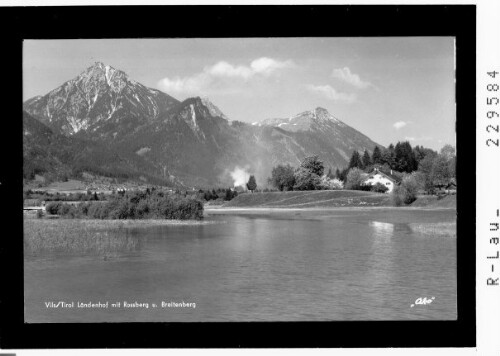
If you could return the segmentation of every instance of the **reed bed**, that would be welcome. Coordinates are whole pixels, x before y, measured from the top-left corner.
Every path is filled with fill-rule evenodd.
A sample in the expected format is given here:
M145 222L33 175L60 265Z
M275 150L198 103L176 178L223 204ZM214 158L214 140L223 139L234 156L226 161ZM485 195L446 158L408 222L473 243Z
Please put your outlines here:
M109 256L137 251L141 245L141 238L139 233L132 233L129 229L142 228L154 226L179 226L206 225L218 222L213 221L185 220L148 219L142 220L108 220L86 219L49 219L45 218L41 219L25 217L24 222L24 250L25 256L34 256L44 254L87 255Z
M456 227L456 222L440 222L438 223L410 223L409 225L413 232L418 233L424 235L428 237L456 237L457 232Z
M56 219L52 220L44 219L24 219L24 252L25 256L34 256L42 254L92 255L103 256L110 256L118 254L136 251L140 246L140 238L129 233L124 227L126 225L112 224L99 224L94 221L86 220L62 220Z

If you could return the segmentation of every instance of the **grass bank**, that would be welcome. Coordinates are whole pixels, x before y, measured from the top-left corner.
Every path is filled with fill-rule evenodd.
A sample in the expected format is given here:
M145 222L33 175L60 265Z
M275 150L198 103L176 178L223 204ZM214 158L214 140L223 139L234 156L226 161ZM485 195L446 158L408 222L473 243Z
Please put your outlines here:
M417 200L409 206L416 207L440 208L456 208L457 204L456 195L446 195L441 197L435 196L418 196Z
M262 208L268 209L275 208L298 209L325 208L374 207L394 207L390 194L378 193L368 191L346 190L318 190L316 191L265 192L241 194L232 200L220 206L220 208L229 208L233 209L240 208ZM431 196L418 196L416 201L406 207L437 209L444 208L456 208L456 195L448 195L443 197Z
M328 207L387 206L391 206L390 196L387 194L364 191L346 190L318 190L316 191L301 191L279 192L265 192L241 194L234 199L223 205L224 208L296 208L317 208Z

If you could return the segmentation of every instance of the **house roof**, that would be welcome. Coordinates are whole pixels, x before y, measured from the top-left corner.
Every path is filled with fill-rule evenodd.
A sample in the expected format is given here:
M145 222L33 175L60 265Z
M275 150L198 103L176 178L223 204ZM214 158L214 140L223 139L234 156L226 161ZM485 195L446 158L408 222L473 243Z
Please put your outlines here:
M378 170L375 170L371 173L370 173L366 179L368 179L378 174L390 180L394 183L399 183L401 180L402 179L392 174L385 173L377 169Z
M450 181L446 186L446 188L454 187L456 188L457 186L456 181L452 180L450 180Z

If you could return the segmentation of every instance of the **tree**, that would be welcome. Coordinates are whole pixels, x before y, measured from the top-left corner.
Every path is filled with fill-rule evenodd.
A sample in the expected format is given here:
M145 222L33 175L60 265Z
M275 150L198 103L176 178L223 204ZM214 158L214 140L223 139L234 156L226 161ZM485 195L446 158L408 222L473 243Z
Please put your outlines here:
M412 202L416 200L418 189L418 183L413 175L407 174L403 178L400 184L394 187L392 194L392 198L393 202L397 207L403 203L407 205L411 204Z
M326 175L325 175L321 177L321 188L327 190L338 190L343 189L343 182L336 178L330 178Z
M250 175L249 179L246 185L247 185L247 189L251 191L253 194L253 192L257 187L256 179L255 179L254 175Z
M432 193L434 190L434 185L432 179L432 172L435 159L437 155L431 154L426 154L424 158L420 160L418 167L418 171L423 175L423 189L428 193Z
M455 178L456 176L456 157L454 157L450 159L448 163L449 170L449 174L451 178Z
M380 162L382 165L387 164L390 168L391 169L396 169L396 161L394 149L394 145L390 144L388 148L384 150L383 151L381 157L381 162Z
M226 188L224 200L227 201L229 201L233 199L233 195L232 191L228 188L227 190Z
M294 174L295 179L295 183L293 187L294 190L309 190L322 189L321 178L323 176L324 168L323 162L319 160L318 156L316 155L314 156L306 157L301 163L299 167Z
M377 184L372 185L371 190L371 191L381 193L385 193L387 192L389 188L385 185L379 182L375 183Z
M371 157L372 164L381 164L381 152L379 147L377 146L375 146L375 147L372 154L372 159Z
M332 171L332 168L330 167L326 176L327 176L327 178L331 179L335 178L335 176Z
M347 174L345 185L345 189L358 190L360 189L363 183L362 171L358 168L351 168Z
M318 155L313 155L315 156L311 156L307 157L301 162L300 167L303 168L320 177L323 175L324 171L324 167L323 162L319 159Z
M350 159L348 168L350 169L355 168L362 168L363 164L361 160L361 158L358 151L354 150Z
M415 158L414 153L410 144L407 140L404 142L398 142L395 147L394 151L395 155L395 169L401 172L405 172L410 173L417 169L416 161Z
M446 144L440 151L440 155L441 155L447 158L448 164L449 178L455 177L456 175L456 160L455 147L449 144Z
M437 154L437 152L429 148L426 148L422 146L417 145L417 146L413 148L414 156L418 166L421 161L426 157L430 155L434 158Z
M367 150L365 150L363 155L362 162L363 165L363 169L365 169L372 165L372 161L369 154Z
M349 173L349 168L347 167L338 172L337 178L343 182L345 182L347 177L348 171Z
M426 179L426 175L421 171L415 171L411 173L417 183L419 191L420 190L427 190Z
M321 179L318 175L303 167L299 167L295 173L295 184L293 188L295 190L312 190L321 189Z
M449 144L444 145L440 151L440 154L444 156L448 160L449 160L455 157L455 147Z
M447 185L451 176L449 170L449 163L447 158L445 155L439 154L436 158L433 163L431 174L431 179L434 186L441 187Z
M270 184L276 188L281 191L288 190L292 190L295 183L294 168L289 165L278 165L272 169L271 176L268 180L269 184Z

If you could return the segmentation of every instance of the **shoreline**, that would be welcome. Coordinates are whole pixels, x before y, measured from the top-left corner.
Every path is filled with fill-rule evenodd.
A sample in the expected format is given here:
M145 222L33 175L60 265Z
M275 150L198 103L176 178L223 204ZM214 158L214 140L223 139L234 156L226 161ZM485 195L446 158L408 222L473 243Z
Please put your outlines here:
M340 207L310 207L306 208L286 207L222 207L205 207L204 212L246 212L244 211L253 212L275 212L298 211L320 211L363 210L427 210L431 211L436 210L456 210L456 207L432 207L418 206L414 207L408 206L404 207L386 206L362 206Z
M175 226L204 225L213 224L213 221L199 220L185 220L163 219L92 219L70 218L45 218L39 219L35 217L24 218L24 221L33 221L51 224L55 224L64 221L81 223L86 225L90 228L98 228L103 227L110 228L128 228L156 226Z

